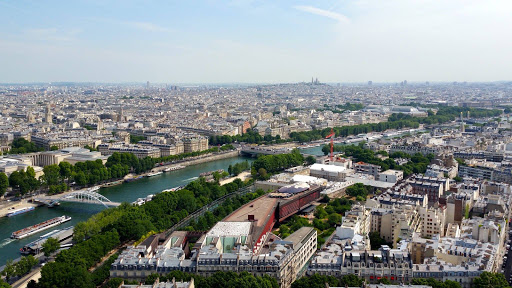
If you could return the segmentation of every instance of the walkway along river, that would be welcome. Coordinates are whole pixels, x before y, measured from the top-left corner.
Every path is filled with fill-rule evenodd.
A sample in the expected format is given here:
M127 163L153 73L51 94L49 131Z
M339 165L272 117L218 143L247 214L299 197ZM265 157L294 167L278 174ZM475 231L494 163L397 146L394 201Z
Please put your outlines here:
M55 208L39 207L34 211L8 218L9 217L0 218L0 266L4 265L9 259L15 259L20 257L19 249L25 245L39 238L43 233L39 233L20 240L9 239L12 232L44 221L52 218L64 215L71 216L72 220L53 229L60 229L74 225L78 222L86 220L91 216L105 209L102 205L97 205L74 203L61 203L61 205ZM139 198L143 198L150 194L155 194L165 189L168 189L186 184L196 179L200 173L221 169L227 170L228 166L239 162L246 161L252 162L254 159L241 157L233 157L195 165L192 165L180 170L165 173L149 178L144 178L140 180L115 186L100 189L99 192L112 201L117 202L132 202Z

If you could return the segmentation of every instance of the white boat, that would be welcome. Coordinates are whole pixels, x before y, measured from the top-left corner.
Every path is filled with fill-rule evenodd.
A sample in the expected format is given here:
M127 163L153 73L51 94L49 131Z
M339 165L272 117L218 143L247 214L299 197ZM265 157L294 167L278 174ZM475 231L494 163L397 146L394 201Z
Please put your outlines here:
M163 172L167 172L174 171L185 168L186 166L181 165L177 165L175 166L169 167L163 170Z
M33 207L24 207L26 208L17 209L13 211L6 214L7 217L10 217L18 215L31 211L35 210L35 208Z
M174 187L170 189L167 189L161 191L163 192L172 192L183 189L185 187L183 186L177 186L179 187Z
M63 215L59 217L53 218L38 224L19 230L12 233L11 238L16 239L22 239L29 236L40 232L56 226L71 220L71 217Z
M157 172L147 174L147 177L151 177L159 175L163 173L164 172L159 171Z

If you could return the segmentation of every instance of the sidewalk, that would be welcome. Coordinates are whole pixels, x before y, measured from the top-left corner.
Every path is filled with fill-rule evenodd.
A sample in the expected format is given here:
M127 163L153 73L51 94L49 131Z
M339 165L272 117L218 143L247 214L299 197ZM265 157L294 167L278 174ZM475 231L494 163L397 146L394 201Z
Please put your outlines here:
M221 185L224 185L232 182L236 179L240 179L240 180L244 181L252 177L250 172L246 171L243 172L236 176L222 180L218 183Z
M8 204L0 206L0 217L5 217L7 213L11 212L16 209L19 209L29 207L37 207L38 205L39 204L30 203L29 204L28 199L22 199L24 200L13 202L6 202L10 204Z

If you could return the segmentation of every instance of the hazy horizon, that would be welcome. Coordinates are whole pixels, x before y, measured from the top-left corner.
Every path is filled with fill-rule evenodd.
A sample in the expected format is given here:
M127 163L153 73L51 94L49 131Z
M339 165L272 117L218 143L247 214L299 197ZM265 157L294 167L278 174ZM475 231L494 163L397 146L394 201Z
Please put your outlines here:
M254 85L284 85L299 84L303 83L307 84L311 81L300 81L296 82L275 82L273 83L267 82L195 82L172 83L170 82L150 82L150 86L154 88L158 86L157 88L165 87L166 85L175 86L206 86L210 85L214 86L231 85L251 86ZM33 81L35 82L0 83L0 86L12 85L16 86L31 85L60 85L65 86L69 84L78 85L135 85L146 86L148 81L112 82L101 82L79 81L64 81L42 82ZM497 81L473 81L475 82L462 81L407 81L407 85L415 86L420 85L432 85L453 85L454 83L458 85L489 84L512 84L512 80L499 80ZM332 86L340 84L349 86L354 85L362 85L367 86L369 81L353 82L321 82L319 78L319 83ZM372 81L372 86L389 85L400 85L402 81L388 82L378 82Z
M268 84L308 82L312 76L324 83L365 83L370 80L376 83L398 83L406 79L409 83L494 82L509 81L512 74L512 28L512 2L505 0L464 0L442 1L426 0L286 1L264 1L242 0L224 1L208 0L191 3L187 1L62 1L37 2L0 0L0 64L0 83L11 84L62 82L87 83L150 83L225 84Z

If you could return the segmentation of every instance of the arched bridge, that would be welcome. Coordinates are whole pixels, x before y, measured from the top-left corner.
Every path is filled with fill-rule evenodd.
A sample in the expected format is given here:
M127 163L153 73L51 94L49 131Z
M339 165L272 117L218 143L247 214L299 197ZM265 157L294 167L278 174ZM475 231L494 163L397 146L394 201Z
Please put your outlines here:
M43 203L51 207L55 205L60 202L73 202L77 203L98 204L104 205L105 207L114 206L119 206L120 203L111 201L104 196L94 191L90 190L82 190L78 191L67 193L63 195L47 196L38 197L33 200L37 202Z

